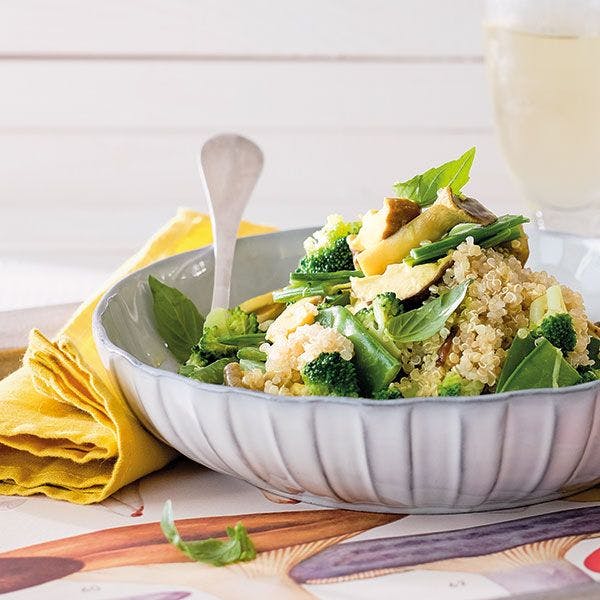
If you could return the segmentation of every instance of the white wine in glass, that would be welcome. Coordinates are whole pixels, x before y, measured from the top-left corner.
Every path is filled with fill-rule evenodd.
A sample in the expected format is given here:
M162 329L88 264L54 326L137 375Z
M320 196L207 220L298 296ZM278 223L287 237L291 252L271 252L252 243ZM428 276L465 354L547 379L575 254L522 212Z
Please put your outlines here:
M491 83L499 136L507 161L535 215L535 221L540 229L574 234L587 238L600 238L600 3L593 0L488 0L485 26L486 38L486 59Z

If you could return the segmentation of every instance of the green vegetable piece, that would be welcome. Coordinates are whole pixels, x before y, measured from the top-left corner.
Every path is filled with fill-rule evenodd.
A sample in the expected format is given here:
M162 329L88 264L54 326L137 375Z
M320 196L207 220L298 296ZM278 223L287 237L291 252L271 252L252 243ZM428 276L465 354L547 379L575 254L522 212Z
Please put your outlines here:
M394 357L399 358L401 352L394 341L389 335L386 329L386 325L391 318L403 313L403 306L394 292L386 292L377 295L372 302L370 307L362 309L354 315L369 332L373 334Z
M356 366L361 390L369 397L377 390L387 387L395 378L401 367L399 360L392 355L375 335L367 330L355 316L350 313L347 308L340 306L335 306L319 311L316 320L323 326L333 328L353 342L355 354L354 361Z
M600 369L600 339L592 336L588 345L587 349L589 359L595 361L591 368L594 369Z
M306 285L307 282L311 283L324 282L331 284L345 283L349 282L350 277L362 277L363 273L358 270L341 270L343 271L327 272L320 273L316 272L306 273L297 271L290 273L290 284L297 284Z
M261 361L257 361L246 359L239 359L239 363L241 370L245 372L250 371L259 370L263 372L266 370L265 363Z
M332 306L347 306L350 302L350 291L340 291L334 294L326 296L323 300L318 306L318 311Z
M581 381L581 376L564 358L561 351L544 338L540 338L536 343L535 348L523 359L503 385L502 391L509 391L542 388L554 388L575 385Z
M322 353L302 368L301 374L309 395L351 397L358 397L359 391L356 368L351 361L344 360L338 352Z
M262 344L265 340L265 333L253 333L251 334L246 334L234 336L225 336L217 338L219 343L228 346L233 346L236 348L242 348L250 346L256 346Z
M346 241L347 235L359 233L361 222L346 222L338 215L331 215L324 226L305 241L304 246L307 254L301 259L297 272L311 273L334 272L354 269L352 253Z
M317 296L326 296L335 294L346 291L350 288L350 283L339 283L335 281L331 283L319 282L314 284L310 283L307 285L292 285L273 292L273 301L278 302L293 303L303 298Z
M160 524L162 532L170 543L193 561L200 562L216 566L223 566L239 562L250 561L256 558L256 550L244 525L240 521L233 527L227 527L226 532L229 539L225 541L212 538L187 542L182 539L175 525L171 500L166 500Z
M599 380L600 378L600 369L589 369L580 371L581 379L581 383L586 383Z
M525 217L518 215L504 215L491 224L484 226L468 224L459 224L446 236L437 241L414 248L410 251L410 255L404 260L412 266L436 261L446 256L449 251L455 249L470 236L475 242L483 247L492 247L516 239L521 235L520 226L530 220Z
M201 338L194 350L193 357L196 364L207 364L224 357L233 357L240 347L259 344L263 334L258 331L258 324L255 314L247 313L237 307L233 309L216 308L212 310L206 317ZM228 339L232 343L227 343Z
M442 397L463 396L468 396L479 395L483 390L484 384L478 381L467 380L455 372L448 372L438 387L438 395Z
M293 303L303 298L317 296L324 296L330 294L331 290L327 285L320 283L321 284L300 286L299 285L287 286L280 290L273 291L273 298L274 302Z
M469 173L475 156L476 148L472 147L457 159L430 169L424 173L416 176L405 182L396 182L393 187L397 196L411 200L423 207L431 205L436 199L438 190L445 187L450 186L453 193L458 194L469 180Z
M401 398L403 397L401 392L399 388L393 384L388 387L377 391L373 395L373 399L380 400L391 400Z
M237 358L241 360L249 360L259 362L265 362L267 358L267 354L264 352L254 347L244 347L237 351Z
M234 362L234 358L221 358L205 366L194 364L189 362L179 368L179 374L202 382L222 385L224 382L224 369L227 364Z
M496 384L496 393L504 392L504 386L517 367L521 364L526 357L535 347L535 340L534 336L521 330L516 335L507 354L502 370Z
M461 389L462 377L456 373L448 373L442 382L438 387L438 396L461 396Z
M567 313L561 313L559 314L551 314L545 317L537 328L533 332L535 336L542 336L565 354L574 350L577 342L577 336L573 325L573 321L571 315Z
M204 320L192 301L180 291L163 283L153 276L149 276L148 281L153 299L153 311L158 333L165 342L170 351L179 362L184 363L190 356L193 347L201 337Z
M466 281L443 293L438 297L425 303L421 307L396 316L389 319L386 328L389 335L396 343L408 343L428 339L440 331L448 319L457 309L464 299L471 280Z
M532 302L530 308L530 328L535 337L544 337L552 344L566 354L575 348L577 341L577 337L572 318L567 312L562 293L561 286L557 284L548 288L544 294Z

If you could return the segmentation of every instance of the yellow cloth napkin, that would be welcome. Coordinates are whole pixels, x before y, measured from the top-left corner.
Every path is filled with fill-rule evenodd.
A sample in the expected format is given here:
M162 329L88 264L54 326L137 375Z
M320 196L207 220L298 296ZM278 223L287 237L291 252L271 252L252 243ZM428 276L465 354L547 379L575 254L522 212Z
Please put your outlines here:
M127 274L159 259L210 244L212 239L210 221L207 216L188 209L180 209L175 217L168 223L114 274L101 292L82 304L54 341L50 341L39 331L33 329L22 367L0 382L0 495L27 495L42 493L54 498L85 504L100 501L128 483L163 466L173 458L176 453L148 433L130 411L123 397L111 382L98 354L92 337L91 322L93 312L103 292ZM270 232L272 228L243 222L239 231L240 236Z

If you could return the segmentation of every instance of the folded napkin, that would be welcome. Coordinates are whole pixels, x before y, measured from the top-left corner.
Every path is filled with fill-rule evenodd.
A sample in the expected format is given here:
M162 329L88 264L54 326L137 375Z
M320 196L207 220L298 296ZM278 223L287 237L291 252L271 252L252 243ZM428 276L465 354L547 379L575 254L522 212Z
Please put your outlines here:
M122 395L111 381L101 362L92 337L91 322L93 312L103 292L127 274L157 260L209 244L212 240L210 221L207 216L187 209L180 209L175 217L113 275L102 291L86 302L79 308L54 341L49 341L39 330L32 331L22 367L0 382L0 495L31 495L37 493L77 503L86 504L100 501L132 481L165 465L176 453L146 431L129 409ZM272 228L243 222L239 231L240 237L269 232Z

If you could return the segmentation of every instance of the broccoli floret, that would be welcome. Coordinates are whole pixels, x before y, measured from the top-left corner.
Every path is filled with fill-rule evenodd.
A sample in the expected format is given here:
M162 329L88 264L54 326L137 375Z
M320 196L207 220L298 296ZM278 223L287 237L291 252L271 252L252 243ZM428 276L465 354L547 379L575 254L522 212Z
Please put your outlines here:
M398 348L386 330L386 326L389 319L402 313L404 308L394 292L385 292L376 296L369 307L359 310L355 315L364 326L376 335L390 353L397 357L399 356L399 352Z
M354 268L352 254L346 240L347 236L358 232L360 228L360 222L344 222L340 215L330 215L324 227L317 231L303 243L306 254L300 261L298 271L305 273L330 272L350 270Z
M561 350L564 355L573 350L577 342L577 337L572 318L567 312L559 284L549 287L545 295L535 300L532 304L530 310L531 331L535 337L545 337L552 345Z
M481 382L468 380L465 379L455 372L448 372L438 387L438 396L468 396L481 394L484 386Z
M233 344L222 343L224 338L254 334L258 333L258 323L256 317L253 313L247 313L237 307L233 309L216 308L207 315L203 328L202 336L199 341L194 347L192 354L186 363L199 367L205 366L221 358L234 357L240 347L239 343Z
M379 329L384 330L388 320L393 317L397 316L402 313L404 309L402 304L394 292L385 292L377 295L371 304L375 320Z
M545 317L542 321L539 326L532 331L536 337L544 337L553 345L561 350L565 355L576 347L577 338L573 323L572 317L567 313L562 313L558 314L552 314Z
M374 393L373 398L379 400L389 400L401 398L403 397L398 385L392 384L387 388L379 390Z
M463 380L461 376L456 373L448 373L442 382L438 387L438 396L460 396L462 387L461 385Z
M359 391L356 368L352 362L344 360L338 352L322 353L301 369L302 378L307 388L308 395L322 395L352 397L358 397Z
M331 243L331 245L323 247L303 257L299 264L298 270L305 273L324 272L332 272L346 270L350 270L354 268L352 254L345 238L339 238Z
M354 312L354 316L362 323L362 325L377 332L377 324L375 320L374 312L371 306L367 308L363 308L355 313Z

